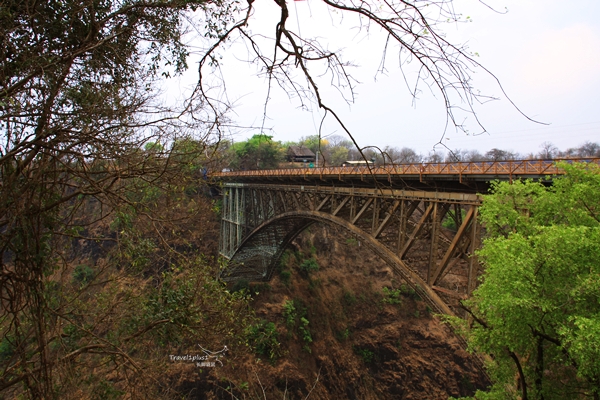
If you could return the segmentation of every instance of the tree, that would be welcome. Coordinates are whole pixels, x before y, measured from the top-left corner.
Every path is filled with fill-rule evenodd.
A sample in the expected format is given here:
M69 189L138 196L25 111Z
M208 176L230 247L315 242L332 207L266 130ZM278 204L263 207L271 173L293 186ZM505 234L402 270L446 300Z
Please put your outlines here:
M277 168L284 157L284 150L280 142L273 141L271 136L262 134L260 135L255 135L247 141L235 143L231 146L232 155L233 159L230 164L233 168L249 170L258 169L270 169Z
M339 135L328 136L327 140L328 144L325 149L326 153L325 161L326 165L339 166L345 161L349 159L350 150L354 147L353 143L349 140Z
M579 147L578 156L583 157L599 157L600 155L600 144L593 142L586 141L584 144Z
M444 158L443 157L443 153L434 151L431 151L424 161L430 163L439 163L443 162Z
M400 149L393 147L387 146L383 149L382 156L384 163L404 164L411 163L416 163L420 162L422 157L419 155L412 149L405 147Z
M419 163L422 161L422 155L418 154L412 148L403 147L399 152L397 156L394 160L394 163L402 164Z
M349 150L347 147L343 146L335 146L337 147L332 147L330 150L330 158L329 160L331 165L335 166L339 166L344 162L348 160Z
M183 25L190 14L200 10L220 21L231 14L231 4L217 1L25 1L7 0L2 3L0 17L0 389L2 397L59 398L66 396L105 397L105 391L156 398L163 383L157 380L166 367L165 350L196 341L199 332L217 331L225 335L238 325L228 312L241 304L213 279L217 266L195 253L206 251L183 238L183 226L191 220L201 221L211 207L200 198L187 195L197 185L188 170L190 159L208 161L202 152L220 139L213 129L222 116L220 111L190 99L181 109L166 109L156 98L161 79L185 70L188 51L183 42ZM206 35L216 37L222 25L208 24ZM200 146L181 146L180 139L191 138ZM219 333L202 337L211 344L219 340Z
M456 149L448 152L446 156L444 161L447 162L463 162L467 161L468 154L468 150Z
M552 159L557 155L558 151L557 147L553 144L550 142L545 142L540 145L541 150L538 156L541 159Z
M486 238L478 254L485 268L481 284L465 305L473 320L471 327L455 320L464 330L471 349L492 356L487 368L495 384L488 393L477 392L477 399L501 399L512 398L531 399L600 398L600 310L600 199L596 193L600 184L600 168L595 165L578 165L560 164L567 174L554 179L551 187L532 181L494 184L492 194L485 196L481 210L481 218L486 230Z

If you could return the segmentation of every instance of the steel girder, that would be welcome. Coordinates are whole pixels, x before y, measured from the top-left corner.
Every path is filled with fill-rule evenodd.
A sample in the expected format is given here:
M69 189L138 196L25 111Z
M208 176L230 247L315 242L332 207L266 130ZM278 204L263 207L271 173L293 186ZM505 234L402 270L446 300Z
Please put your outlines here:
M319 222L342 227L368 245L414 288L440 312L451 313L451 307L456 306L457 300L466 298L475 287L478 265L473 255L478 243L477 209L481 197L472 194L397 190L393 189L280 185L231 184L224 184L220 253L229 260L229 265L222 273L222 279L270 280L279 258L287 245L310 224ZM456 229L444 229L441 222L452 219Z

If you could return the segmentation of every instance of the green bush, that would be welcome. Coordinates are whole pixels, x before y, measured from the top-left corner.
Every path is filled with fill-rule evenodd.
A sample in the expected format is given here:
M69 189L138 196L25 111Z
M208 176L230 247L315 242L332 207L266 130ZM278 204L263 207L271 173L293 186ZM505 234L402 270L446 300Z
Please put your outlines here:
M282 282L285 286L289 286L291 279L291 275L292 275L291 271L285 270L284 270L280 272L280 278Z
M414 288L411 287L406 284L402 284L400 287L400 290L403 295L411 298L418 301L422 300L421 298Z
M399 289L389 289L391 288L384 287L383 289L382 287L383 297L382 302L388 304L399 305L402 303L401 294L401 290Z
M280 344L278 340L278 333L275 323L262 320L258 323L250 326L247 330L246 334L248 343L254 350L257 354L265 356L272 361L276 360L280 354Z
M347 307L350 307L354 305L357 301L356 297L352 292L345 290L344 291L342 297L342 304Z
M0 342L0 361L3 362L9 359L13 356L15 350L15 346L6 338L3 338Z
M309 321L305 317L301 317L300 319L300 323L299 330L301 334L303 341L307 343L312 343L313 340L309 328L308 329Z
M375 356L374 352L370 351L369 349L357 347L358 346L353 346L353 349L354 353L358 355L363 361L363 362L367 364L373 361Z
M343 341L347 340L351 335L351 330L350 332L349 328L345 328L345 329L336 333L336 337L340 342Z
M279 262L279 266L281 270L285 269L290 259L290 252L291 251L288 250L284 251L280 258Z
M282 312L286 325L289 331L290 330L295 326L297 314L296 309L294 306L294 302L291 300L286 300L284 303L283 308L283 312Z
M286 300L283 305L282 315L288 330L288 336L291 337L293 331L297 326L297 331L298 337L302 339L305 343L304 350L310 353L311 351L308 346L313 340L311 333L308 327L309 321L307 318L307 309L302 305L301 301L296 299L297 300Z
M86 265L77 265L73 273L73 281L82 285L88 283L94 279L95 273L93 269Z
M301 274L305 277L308 277L311 273L319 270L319 266L315 258L309 258L304 261L300 266L300 270Z

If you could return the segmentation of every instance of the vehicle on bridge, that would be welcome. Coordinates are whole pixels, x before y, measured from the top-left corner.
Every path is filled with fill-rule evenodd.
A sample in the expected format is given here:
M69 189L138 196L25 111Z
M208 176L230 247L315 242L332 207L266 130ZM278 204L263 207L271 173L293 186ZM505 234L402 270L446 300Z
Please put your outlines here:
M374 166L374 162L372 161L360 160L358 161L344 161L341 165L341 167L347 167L366 166Z

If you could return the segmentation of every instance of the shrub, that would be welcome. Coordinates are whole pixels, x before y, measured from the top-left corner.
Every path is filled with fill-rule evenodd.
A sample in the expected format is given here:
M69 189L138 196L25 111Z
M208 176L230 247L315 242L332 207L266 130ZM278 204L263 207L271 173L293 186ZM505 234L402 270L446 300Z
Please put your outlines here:
M279 263L279 268L283 270L287 265L290 259L290 252L291 251L288 250L284 251L280 258Z
M382 303L390 304L399 305L402 303L401 296L401 290L399 289L392 289L385 287L382 290L384 296L382 300L384 302Z
M418 293L417 293L415 289L405 284L402 284L400 288L401 293L406 296L418 301L422 300Z
M342 297L342 302L344 306L350 307L354 305L357 301L356 297L352 292L345 290L344 291Z
M301 317L300 319L300 323L299 330L301 334L303 340L307 343L312 343L313 340L309 328L308 329L309 321L305 317Z
M317 271L319 270L319 266L315 258L309 258L304 261L300 266L300 270L301 274L305 277L308 277L312 272Z
M86 265L77 265L73 273L73 278L74 282L84 285L94 279L95 274L93 269Z
M15 346L10 342L8 338L4 337L0 342L0 361L4 362L5 361L9 360L13 355L15 350Z
M345 328L345 329L336 333L336 337L340 342L343 341L347 340L351 335L349 328Z
M274 323L261 320L258 324L252 325L248 328L246 333L248 342L253 348L256 353L267 357L272 361L276 360L280 354L280 344L278 340L278 332Z
M367 364L373 361L375 355L374 352L370 351L369 349L353 346L353 349L354 353L358 355L363 361L363 362Z
M280 278L282 282L285 286L289 286L291 279L291 271L285 270L280 272Z
M296 309L294 306L294 302L291 300L287 300L284 302L283 309L283 315L286 325L288 328L288 330L292 330L295 325L297 314Z

